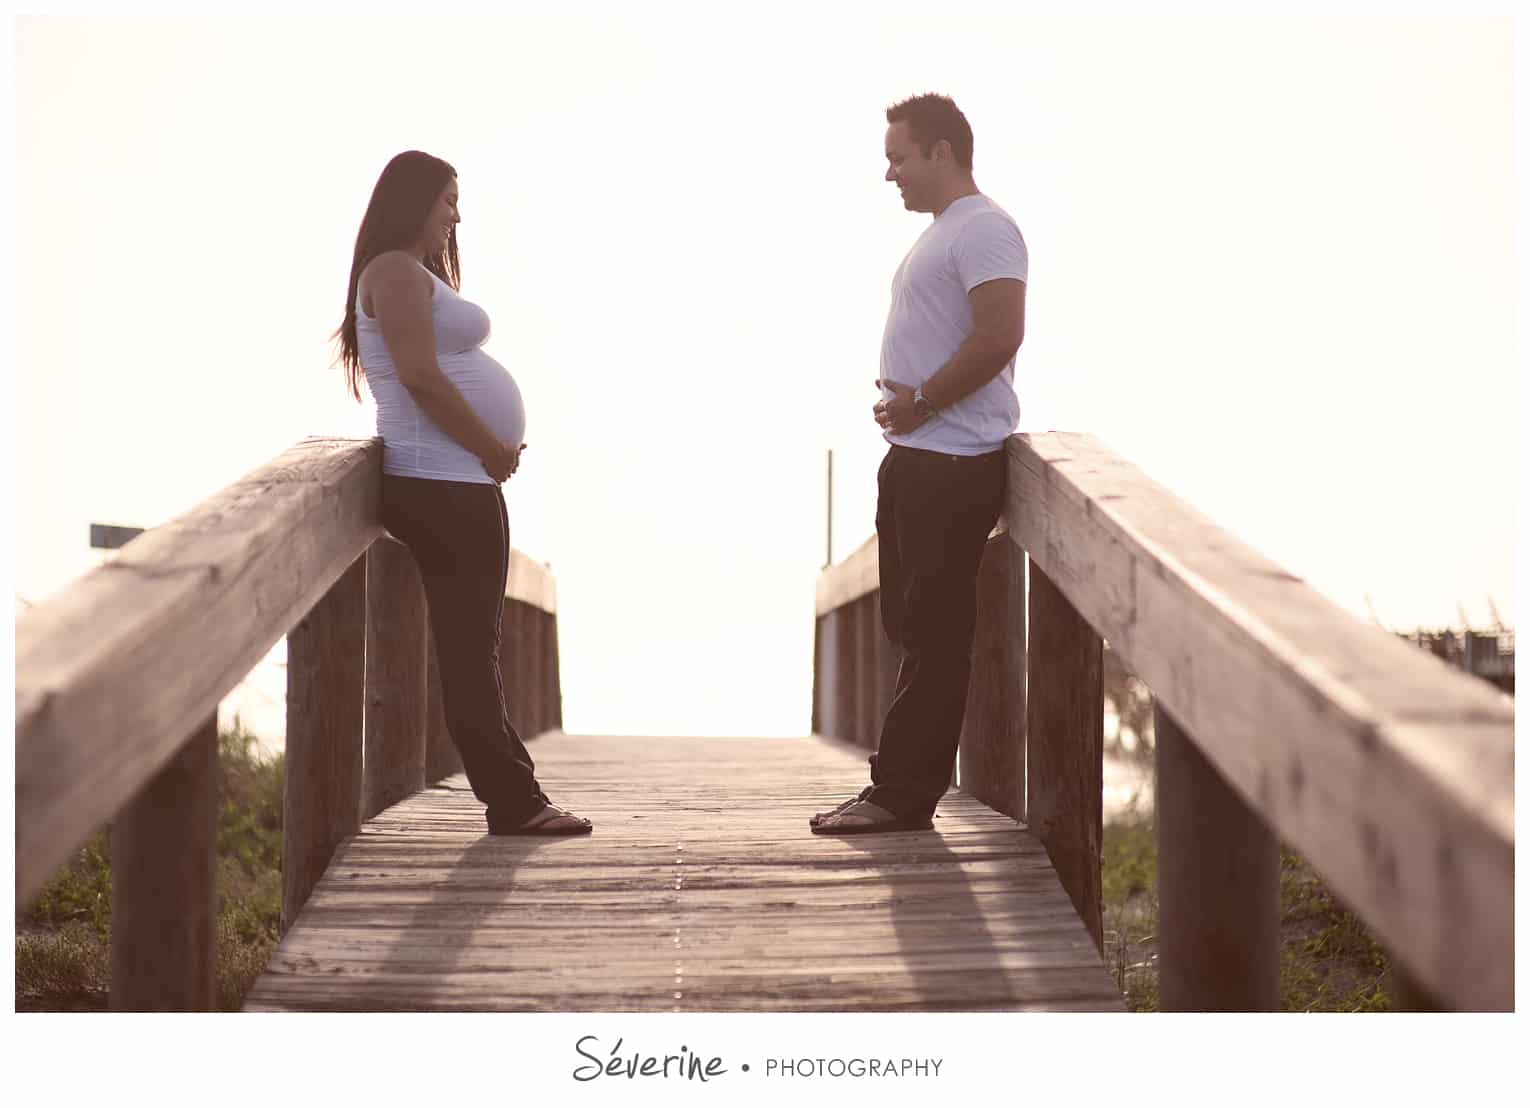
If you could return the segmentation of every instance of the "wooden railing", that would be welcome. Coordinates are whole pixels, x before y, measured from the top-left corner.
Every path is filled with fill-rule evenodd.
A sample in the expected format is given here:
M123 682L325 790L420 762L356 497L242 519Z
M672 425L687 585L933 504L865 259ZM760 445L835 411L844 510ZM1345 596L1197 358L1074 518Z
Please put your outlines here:
M16 623L16 896L25 905L83 841L110 821L113 884L111 1008L118 1010L205 1010L214 1006L216 905L217 705L285 633L288 671L283 844L283 927L289 925L340 844L364 819L458 768L442 718L419 576L406 549L384 534L377 517L382 448L377 440L308 440L171 522L145 533L58 596L29 610ZM527 736L561 725L554 588L547 570L512 551L500 660L513 722Z
M979 621L959 760L961 788L1027 824L1042 841L1097 945L1102 945L1100 890L1102 771L1102 638L1155 696L1160 998L1165 1010L1274 1010L1279 1004L1279 847L1284 841L1300 852L1378 937L1401 968L1412 1004L1467 1010L1513 1009L1513 702L1491 687L1357 619L1184 504L1086 434L1012 436L1002 532L990 539L979 578ZM818 580L814 730L871 745L891 690L892 651L875 623L876 552L874 539Z

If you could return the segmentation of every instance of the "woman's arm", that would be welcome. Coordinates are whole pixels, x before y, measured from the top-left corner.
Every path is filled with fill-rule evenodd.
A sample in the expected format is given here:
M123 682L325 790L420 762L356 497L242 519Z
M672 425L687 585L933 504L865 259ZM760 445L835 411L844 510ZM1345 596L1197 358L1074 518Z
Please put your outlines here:
M365 275L374 315L401 382L421 409L448 434L482 461L487 472L496 482L503 482L515 469L518 452L499 440L468 404L440 368L436 357L431 310L431 283L430 276L406 253L391 251L369 262Z

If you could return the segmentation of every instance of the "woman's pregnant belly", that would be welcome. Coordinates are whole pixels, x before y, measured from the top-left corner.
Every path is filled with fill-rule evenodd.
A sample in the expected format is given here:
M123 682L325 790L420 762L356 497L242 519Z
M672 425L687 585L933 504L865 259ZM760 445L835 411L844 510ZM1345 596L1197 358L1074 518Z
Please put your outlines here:
M499 439L518 445L522 442L525 431L525 414L521 394L512 376L501 364L480 349L438 357L439 366L475 413Z

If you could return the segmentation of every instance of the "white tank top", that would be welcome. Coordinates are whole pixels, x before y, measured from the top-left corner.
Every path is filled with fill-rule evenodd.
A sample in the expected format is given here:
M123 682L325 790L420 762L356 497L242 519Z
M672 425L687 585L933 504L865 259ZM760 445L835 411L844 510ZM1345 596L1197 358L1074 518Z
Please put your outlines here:
M418 405L400 379L376 321L365 314L359 290L356 307L357 340L363 371L377 407L376 429L384 444L383 473L440 480L493 484L480 459L440 428ZM431 312L438 366L496 437L517 445L524 439L525 415L520 391L508 371L480 348L490 335L490 319L481 307L464 299L432 273L434 289Z

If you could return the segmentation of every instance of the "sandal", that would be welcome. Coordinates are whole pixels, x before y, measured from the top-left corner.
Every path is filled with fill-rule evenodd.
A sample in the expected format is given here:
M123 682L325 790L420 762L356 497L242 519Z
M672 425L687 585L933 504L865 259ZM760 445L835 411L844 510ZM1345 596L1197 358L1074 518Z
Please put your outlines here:
M553 804L549 803L521 824L504 828L490 827L490 834L504 836L566 836L590 833L594 827L590 820L576 816Z
M913 815L901 816L868 801L857 800L838 811L826 814L818 823L810 825L813 834L827 834L844 835L884 833L933 829L933 823L929 815Z
M874 786L867 786L857 796L843 802L828 811L818 813L810 817L809 821L810 827L817 827L821 822L830 817L841 813L856 804L868 798Z

